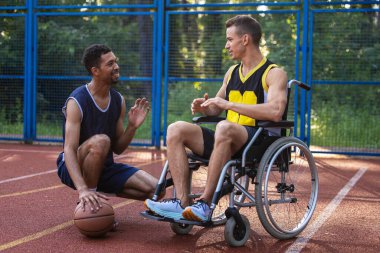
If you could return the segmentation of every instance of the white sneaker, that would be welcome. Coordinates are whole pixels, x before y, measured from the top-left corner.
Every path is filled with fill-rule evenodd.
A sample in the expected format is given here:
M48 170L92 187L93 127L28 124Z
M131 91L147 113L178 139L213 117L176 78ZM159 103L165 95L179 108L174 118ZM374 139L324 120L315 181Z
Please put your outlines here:
M183 219L182 213L184 210L179 199L166 199L160 202L156 202L152 200L148 199L146 199L144 203L146 208L158 215L168 218L171 218L176 220Z
M183 217L188 220L192 220L201 222L205 222L210 220L211 212L211 210L207 203L202 200L198 200L197 202L192 205L185 208L182 214Z

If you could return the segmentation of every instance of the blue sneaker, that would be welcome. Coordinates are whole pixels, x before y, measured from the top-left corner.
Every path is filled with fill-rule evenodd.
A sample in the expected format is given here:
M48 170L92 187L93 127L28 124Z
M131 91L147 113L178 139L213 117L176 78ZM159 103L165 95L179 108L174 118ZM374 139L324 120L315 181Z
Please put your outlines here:
M205 222L210 220L209 215L210 217L211 211L211 209L210 208L206 202L202 200L198 200L197 202L190 206L186 207L182 214L183 217L188 220L192 220L201 222Z
M166 199L160 202L156 202L152 200L148 199L146 199L144 203L146 208L153 212L154 213L167 218L171 218L175 220L183 219L182 213L184 210L179 199Z

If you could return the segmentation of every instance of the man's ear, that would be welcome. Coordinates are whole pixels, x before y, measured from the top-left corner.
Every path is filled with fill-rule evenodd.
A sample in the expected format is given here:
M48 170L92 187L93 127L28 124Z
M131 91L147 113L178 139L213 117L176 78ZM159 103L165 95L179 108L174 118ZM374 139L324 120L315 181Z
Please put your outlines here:
M248 45L250 38L248 34L244 34L243 37L243 44L244 46Z
M91 70L92 75L95 76L97 75L99 71L97 67L92 67Z

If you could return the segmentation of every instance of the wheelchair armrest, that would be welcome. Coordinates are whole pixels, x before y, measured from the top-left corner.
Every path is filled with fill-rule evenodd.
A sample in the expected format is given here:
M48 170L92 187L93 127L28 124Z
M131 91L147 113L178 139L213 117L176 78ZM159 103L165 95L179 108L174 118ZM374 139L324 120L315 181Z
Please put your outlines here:
M266 121L259 121L257 125L258 127L269 128L292 128L294 126L294 122L293 121L289 121L283 120L278 122Z
M270 128L268 127L286 128L290 128L294 126L294 122L293 121L289 121L283 120L278 122L266 121L260 121L258 122L257 127ZM195 117L192 119L194 123L217 123L225 119L224 117L210 116L198 116L200 117Z
M224 117L210 116L198 116L200 117L195 117L192 119L193 123L217 123L223 120L225 120L225 118Z

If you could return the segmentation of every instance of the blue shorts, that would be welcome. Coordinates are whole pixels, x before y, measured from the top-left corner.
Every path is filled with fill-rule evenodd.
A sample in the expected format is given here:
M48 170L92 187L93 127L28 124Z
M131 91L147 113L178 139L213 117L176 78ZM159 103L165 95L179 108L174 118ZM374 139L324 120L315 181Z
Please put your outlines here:
M109 166L105 167L100 177L97 187L97 191L108 193L121 193L127 180L135 173L139 170L138 169L129 165L120 163L113 163ZM64 159L64 155L63 152L57 157L58 175L60 178L62 183L74 189L76 189L67 169Z

